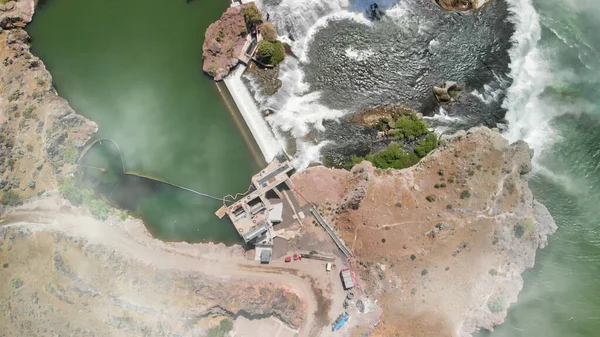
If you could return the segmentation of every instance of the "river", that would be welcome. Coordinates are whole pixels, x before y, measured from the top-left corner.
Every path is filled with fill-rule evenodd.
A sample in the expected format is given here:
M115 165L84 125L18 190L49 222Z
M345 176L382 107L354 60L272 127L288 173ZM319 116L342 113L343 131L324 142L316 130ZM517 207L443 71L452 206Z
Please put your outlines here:
M246 191L250 176L259 169L212 80L203 74L201 68L201 51L205 29L222 14L229 4L225 1L179 1L170 3L154 0L101 1L53 0L44 3L37 11L33 21L27 29L32 38L32 51L43 60L53 77L53 81L60 95L66 98L77 112L98 123L98 136L115 140L121 149L127 170L137 172L216 196ZM212 240L217 242L236 243L240 239L227 219L219 220L213 215L221 203L162 184L119 174L120 160L108 142L92 149L85 163L112 169L107 175L87 169L86 182L99 188L141 217L152 234L163 240L196 242Z
M270 120L272 125L308 143L303 148L326 150L333 145L335 151L348 149L360 150L366 138L355 132L343 131L344 118L365 106L390 103L408 105L424 113L437 132L441 133L481 124L500 127L509 140L525 139L536 152L530 186L536 198L548 207L559 228L549 240L549 247L539 251L535 267L524 273L524 288L517 303L509 307L507 320L492 333L477 333L476 337L591 337L600 335L600 167L600 101L598 94L600 75L600 9L596 0L516 0L490 1L483 10L465 14L443 13L432 1L394 0L377 1L388 13L379 23L366 20L363 13L370 0L259 0L260 6L268 12L300 60L286 60L282 66L283 89L274 97L256 97L263 107L275 110ZM430 88L444 78L464 82L467 86L457 104L443 109L432 104ZM315 159L314 151L299 151L300 163ZM321 137L304 137L313 133L321 133ZM330 120L342 120L341 125Z

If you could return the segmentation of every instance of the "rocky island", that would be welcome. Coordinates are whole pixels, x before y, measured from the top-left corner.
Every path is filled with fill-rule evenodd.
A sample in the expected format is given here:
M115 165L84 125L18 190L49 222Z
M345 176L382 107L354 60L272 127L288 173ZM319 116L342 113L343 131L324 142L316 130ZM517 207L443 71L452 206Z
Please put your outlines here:
M0 162L2 205L0 209L0 274L3 280L0 295L2 301L0 335L14 335L225 336L231 331L261 331L255 336L333 336L330 325L341 312L348 292L342 289L336 273L327 273L317 261L287 264L281 260L296 248L287 245L268 266L256 263L253 250L216 244L164 243L152 237L140 220L111 213L106 220L97 220L86 206L73 206L56 190L60 180L76 171L77 151L97 132L96 124L75 113L51 86L52 80L41 61L29 51L27 33L19 27L31 20L33 1L21 0L3 12L0 39L1 77L3 85L0 95ZM356 300L350 299L354 317L341 332L347 336L436 336L463 337L478 329L490 330L505 319L507 307L515 301L523 285L521 273L534 265L536 251L557 228L545 207L534 200L528 186L532 152L524 141L509 144L498 131L480 127L441 138L438 148L420 158L416 165L402 169L378 169L366 160L347 170L316 166L297 173L291 179L304 202L315 205L355 254L347 261L311 217L303 218L299 231L290 234L289 244L335 255L335 264L348 266L357 272ZM228 9L226 21L239 30L239 35L223 35L217 47L220 23L212 29L209 49L216 53L205 57L205 71L218 79L229 72L245 26L242 7ZM224 53L231 62L220 63L211 57ZM397 133L395 123L385 130L386 137ZM27 7L32 10L20 16L15 10Z

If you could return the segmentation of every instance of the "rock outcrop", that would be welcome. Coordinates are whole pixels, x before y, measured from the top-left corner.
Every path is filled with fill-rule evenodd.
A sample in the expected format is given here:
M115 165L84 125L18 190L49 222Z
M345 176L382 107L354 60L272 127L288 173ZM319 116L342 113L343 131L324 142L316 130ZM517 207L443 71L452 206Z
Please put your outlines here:
M479 328L490 330L505 319L507 307L515 301L523 285L521 273L534 265L536 250L547 245L547 237L557 228L546 208L534 200L528 185L528 174L531 170L532 152L525 142L508 143L499 132L481 127L442 138L441 146L414 166L403 170L376 170L368 161L357 165L350 171L315 167L307 169L292 178L296 188L316 205L325 205L332 209L328 218L357 256L354 267L361 274L360 289L377 298L385 313L375 335L466 337Z
M41 60L31 53L28 34L19 26L29 22L33 13L33 1L19 0L13 9L2 14L5 23L12 22L3 26L10 27L0 31L0 83L0 155L0 184L4 194L12 189L11 193L20 195L11 201L4 199L3 203L12 203L16 200L34 195L42 191L56 188L56 176L68 174L78 155L78 148L84 145L97 130L97 125L72 111L67 101L58 96L52 85L52 78Z
M441 87L433 87L433 91L437 101L440 103L445 104L453 102L457 99L459 93L462 89L456 82L448 81L443 83Z
M214 78L218 82L229 73L231 69L237 65L239 61L238 56L243 53L243 49L247 40L248 30L244 16L244 9L248 7L255 7L254 3L247 4L228 8L218 21L211 24L206 31L203 46L203 51L202 55L203 61L203 71Z
M466 11L480 8L490 0L436 0L437 3L444 9L448 11Z
M9 1L5 3L0 3L0 28L5 29L13 28L18 27L23 27L31 21L34 13L35 5L35 0L15 0L13 1Z

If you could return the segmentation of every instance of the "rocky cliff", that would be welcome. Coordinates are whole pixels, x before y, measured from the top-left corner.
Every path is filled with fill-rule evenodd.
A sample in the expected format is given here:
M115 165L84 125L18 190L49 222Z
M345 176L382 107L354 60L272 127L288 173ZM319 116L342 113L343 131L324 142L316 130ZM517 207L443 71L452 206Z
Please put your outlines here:
M244 16L244 9L250 7L257 7L252 3L228 8L218 21L211 24L206 31L203 46L203 51L202 55L203 61L203 71L214 78L218 82L229 73L232 68L239 62L238 56L243 53L243 47L247 40L248 30Z
M450 11L466 11L480 8L490 0L435 0L443 9Z
M353 267L360 272L362 289L368 294L377 297L384 310L383 319L372 336L430 336L467 337L476 329L491 329L504 320L508 306L515 301L523 285L521 273L534 265L536 250L547 245L547 237L557 228L545 207L534 200L527 182L533 153L522 140L511 145L496 131L480 127L444 139L441 146L415 166L402 170L377 170L368 162L363 162L349 171L314 167L297 174L293 179L298 190L322 210L357 256Z
M0 118L0 188L3 204L12 203L43 191L56 188L56 177L68 173L77 158L78 150L97 130L96 124L77 114L71 109L66 101L58 96L52 85L52 78L41 60L31 53L29 45L29 36L20 26L30 21L33 13L33 1L19 0L10 10L2 12L2 26L9 29L0 29Z

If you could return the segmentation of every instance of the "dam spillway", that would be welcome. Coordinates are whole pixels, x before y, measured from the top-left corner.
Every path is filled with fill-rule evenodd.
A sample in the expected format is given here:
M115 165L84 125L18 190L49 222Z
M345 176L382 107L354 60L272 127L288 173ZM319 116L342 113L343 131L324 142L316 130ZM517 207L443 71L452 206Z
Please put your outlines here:
M283 152L282 148L272 132L271 128L260 112L250 92L242 80L242 76L247 67L242 64L240 64L223 80L234 101L247 126L255 140L267 163L271 162L277 155Z

